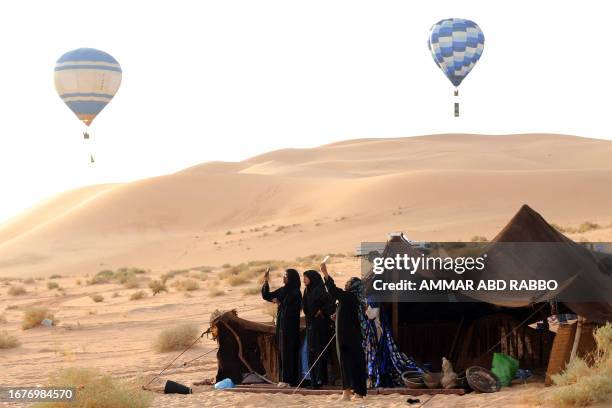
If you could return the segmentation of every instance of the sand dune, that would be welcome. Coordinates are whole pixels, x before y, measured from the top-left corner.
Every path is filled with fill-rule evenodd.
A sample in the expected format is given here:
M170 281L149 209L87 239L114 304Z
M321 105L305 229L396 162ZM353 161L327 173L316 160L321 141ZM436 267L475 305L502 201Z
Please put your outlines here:
M561 135L434 135L394 139L364 139L341 142L310 149L288 149L271 152L237 163L207 163L173 174L126 184L87 187L60 195L0 226L0 275L36 276L54 273L94 273L102 267L136 266L154 269L175 268L255 259L286 258L313 253L351 250L363 240L383 240L389 231L402 230L413 238L435 240L466 240L475 235L492 236L524 202L531 205L553 222L564 225L577 225L587 220L607 225L612 221L612 160L612 142ZM612 228L582 234L589 239L612 240Z

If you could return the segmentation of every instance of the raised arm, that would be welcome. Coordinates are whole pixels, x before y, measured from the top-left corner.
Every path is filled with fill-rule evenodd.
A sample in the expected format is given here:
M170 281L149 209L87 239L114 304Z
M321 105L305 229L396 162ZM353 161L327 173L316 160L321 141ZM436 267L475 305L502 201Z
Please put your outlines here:
M325 263L321 263L321 271L324 276L325 285L329 294L334 298L340 301L344 299L346 294L344 290L341 289L336 286L332 277L328 273Z
M262 298L267 301L277 303L276 299L278 298L281 288L274 291L270 291L269 282L269 268L268 268L264 276L264 282L262 286L262 292L261 290Z

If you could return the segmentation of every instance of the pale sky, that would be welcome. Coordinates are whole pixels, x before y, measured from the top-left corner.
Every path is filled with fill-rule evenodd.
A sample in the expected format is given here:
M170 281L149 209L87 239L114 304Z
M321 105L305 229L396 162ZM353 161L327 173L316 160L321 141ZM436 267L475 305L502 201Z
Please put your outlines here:
M608 70L612 65L608 3L567 1L360 1L356 0L132 1L52 1L1 2L0 9L0 45L2 49L0 111L0 171L3 187L0 202L0 222L55 193L88 184L138 179L168 173L199 163L214 160L235 161L278 148L307 147L360 137L391 137L457 132L498 134L532 132L560 133L609 139L611 87ZM80 47L98 48L112 54L123 67L123 84L115 98L93 123L97 164L92 170L81 135L82 125L57 96L52 79L55 61L65 52ZM434 63L425 43L430 25L449 16L474 20L485 33L485 48L481 60L461 86L461 118L452 117L453 87Z

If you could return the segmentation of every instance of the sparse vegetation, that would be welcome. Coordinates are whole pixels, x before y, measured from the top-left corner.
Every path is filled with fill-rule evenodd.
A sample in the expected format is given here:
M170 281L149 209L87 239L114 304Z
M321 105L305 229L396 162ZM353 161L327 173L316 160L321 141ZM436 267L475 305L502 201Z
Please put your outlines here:
M94 294L96 295L91 295L90 297L95 303L99 303L104 301L104 297L103 296L99 294Z
M602 228L599 224L589 221L585 221L576 228L574 227L564 227L557 224L551 224L556 230L562 233L573 234L579 233L583 233L595 230Z
M12 296L19 296L27 293L26 289L22 286L18 285L11 285L8 290L8 294Z
M14 336L9 334L7 331L3 330L1 331L0 332L0 349L9 349L13 348L18 347L20 343L19 343L18 339Z
M556 406L585 406L606 400L612 395L612 324L608 323L599 328L593 333L597 344L597 349L592 357L593 363L589 366L583 358L575 357L561 374L553 375L552 380L557 387L553 389L550 397Z
M28 278L24 280L23 283L29 285L35 284L35 282L34 278Z
M62 278L62 275L56 274L54 274L50 276L49 279L58 279Z
M154 296L162 292L168 292L166 285L162 281L156 280L152 280L154 281L149 282L149 287L151 290Z
M63 408L67 407L76 408L145 408L149 407L153 398L151 394L142 390L138 383L134 382L117 380L108 375L104 375L95 369L87 368L74 367L60 370L51 377L48 386L55 388L63 388L72 387L78 389L74 402L51 402L34 404L33 408Z
M57 289L59 288L59 284L56 282L48 282L47 284L47 288L50 290Z
M146 292L142 291L144 290L140 290L136 292L135 292L130 295L130 301L133 301L142 299L146 297Z
M39 326L43 320L48 319L52 320L54 325L57 325L57 321L52 313L51 314L47 308L39 307L33 307L26 310L24 314L24 318L22 324L22 329L27 330Z
M476 235L472 237L471 237L470 241L473 242L488 242L488 241L487 237L480 235Z
M126 289L135 289L140 287L140 282L138 278L134 276L126 280L123 284Z
M164 284L169 280L174 278L177 276L186 274L190 271L186 269L184 270L175 270L169 271L165 273L161 276L161 280Z
M217 288L212 288L214 289L209 290L208 295L211 297L216 297L224 295L226 293L222 290Z
M259 286L251 286L253 287L243 289L242 292L243 294L248 295L256 295L261 293L261 287Z
M183 291L194 291L199 289L199 285L198 282L192 279L187 278L183 280L175 282L174 285L178 290Z
M92 285L99 284L112 283L125 284L129 280L136 279L137 275L141 275L146 273L146 271L142 269L136 268L127 268L123 267L125 268L120 268L115 271L109 270L103 270L99 272L91 279L86 284Z
M156 339L154 345L154 349L158 352L165 352L183 349L192 344L197 338L199 334L198 328L193 324L186 323L163 330Z

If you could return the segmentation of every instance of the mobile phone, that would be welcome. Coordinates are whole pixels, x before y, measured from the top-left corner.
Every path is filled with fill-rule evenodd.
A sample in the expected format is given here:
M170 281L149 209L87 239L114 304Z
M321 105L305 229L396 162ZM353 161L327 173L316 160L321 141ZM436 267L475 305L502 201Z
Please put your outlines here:
M322 262L324 264L327 262L330 256L328 255L327 257L326 255Z

